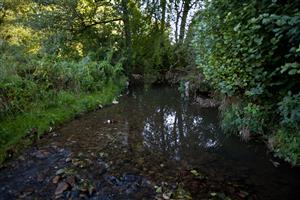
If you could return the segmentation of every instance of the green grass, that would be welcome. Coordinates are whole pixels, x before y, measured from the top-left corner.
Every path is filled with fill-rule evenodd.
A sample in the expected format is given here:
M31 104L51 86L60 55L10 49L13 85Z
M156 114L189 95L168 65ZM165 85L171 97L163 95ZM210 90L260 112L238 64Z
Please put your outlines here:
M48 132L53 128L73 118L80 113L89 111L97 107L97 106L111 103L114 98L120 93L122 87L117 84L109 83L104 88L102 91L91 93L76 93L68 91L59 91L57 95L50 100L39 101L34 103L31 107L24 112L13 117L9 117L0 122L0 164L4 162L7 156L8 152L12 152L17 155L18 153L32 142L26 138L27 133L34 128L38 131L38 135L42 135L43 133Z

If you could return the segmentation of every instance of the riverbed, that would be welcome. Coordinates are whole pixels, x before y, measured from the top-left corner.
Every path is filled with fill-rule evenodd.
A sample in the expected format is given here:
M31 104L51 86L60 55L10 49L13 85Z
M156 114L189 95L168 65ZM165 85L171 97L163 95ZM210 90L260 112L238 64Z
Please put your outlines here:
M218 108L203 108L182 97L176 88L164 87L159 87L148 89L135 89L119 98L114 104L83 115L65 124L44 136L15 160L11 161L0 172L0 199L6 200L11 199L178 199L281 199L300 199L300 170L277 160L270 154L263 144L256 141L246 143L234 136L226 136L220 128Z

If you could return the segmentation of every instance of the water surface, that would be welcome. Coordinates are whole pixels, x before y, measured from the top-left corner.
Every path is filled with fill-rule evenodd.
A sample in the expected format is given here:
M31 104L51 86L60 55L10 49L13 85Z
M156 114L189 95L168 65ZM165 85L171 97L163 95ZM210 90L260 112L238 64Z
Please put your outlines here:
M17 198L32 199L52 199L56 198L67 199L157 199L162 198L187 199L191 197L195 199L295 199L300 199L300 171L283 163L275 168L270 160L275 160L268 153L264 145L256 143L245 143L236 137L226 137L220 129L217 108L204 108L191 104L179 95L176 89L159 87L147 90L137 89L119 99L119 104L110 106L87 114L64 125L60 128L41 139L35 146L29 149L18 159L0 171L0 199L13 199ZM60 194L54 194L58 184L53 182L53 177L60 176L60 182L67 183L69 187ZM73 176L75 180L74 186L67 181ZM56 172L63 169L61 174Z

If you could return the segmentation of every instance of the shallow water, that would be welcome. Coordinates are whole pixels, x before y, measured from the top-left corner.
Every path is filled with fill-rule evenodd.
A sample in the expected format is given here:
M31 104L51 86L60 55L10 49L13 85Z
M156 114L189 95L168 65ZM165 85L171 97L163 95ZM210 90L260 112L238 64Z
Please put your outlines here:
M72 199L176 199L230 199L300 199L300 168L292 168L283 162L275 168L270 160L275 160L261 143L243 143L238 137L226 137L219 128L218 112L217 108L202 108L197 105L192 105L182 98L176 89L159 87L147 90L137 89L119 99L120 103L87 114L64 125L60 128L39 140L35 146L29 149L15 161L10 162L8 166L0 171L0 199L14 199L18 198L29 199L49 199L53 198ZM59 176L60 182L67 183L69 187L61 193L54 195L58 185L52 181L55 176ZM75 181L74 186L68 182L68 177L74 177ZM63 173L56 173L62 169Z

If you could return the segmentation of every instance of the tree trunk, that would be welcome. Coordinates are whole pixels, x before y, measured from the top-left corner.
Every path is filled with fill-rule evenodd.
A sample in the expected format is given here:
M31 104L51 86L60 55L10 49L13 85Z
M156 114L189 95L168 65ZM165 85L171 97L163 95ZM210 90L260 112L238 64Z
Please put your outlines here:
M180 32L179 39L179 43L183 43L183 42L185 35L185 31L187 19L189 12L190 8L191 0L185 0L184 3L183 11L183 15L181 21Z
M131 68L132 62L131 64L132 58L132 45L131 36L130 23L128 5L128 0L122 0L123 18L124 27L125 39L125 47L126 51L125 56L126 56L124 65L125 65L124 67L126 75L129 76L131 75Z
M177 0L174 1L175 5L174 5L176 13L175 29L175 41L177 44L178 40L178 31L179 21L182 10L182 6L181 5L179 10L179 3L181 3Z
M166 15L165 17L166 13L166 0L161 0L161 4L162 14L161 29L161 32L163 32L165 28L165 21Z

